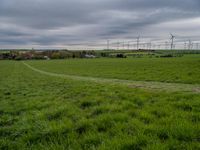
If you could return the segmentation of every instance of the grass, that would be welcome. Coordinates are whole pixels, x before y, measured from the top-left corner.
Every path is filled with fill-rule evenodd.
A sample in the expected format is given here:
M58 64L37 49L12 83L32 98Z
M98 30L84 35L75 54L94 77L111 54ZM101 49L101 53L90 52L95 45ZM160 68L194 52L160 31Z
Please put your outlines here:
M86 59L64 60L37 61L30 61L29 64L37 68L39 68L45 71L50 71L50 72L67 74L72 75L76 75L97 77L110 78L131 80L144 81L157 81L164 82L198 84L200 83L200 55L191 55L187 56L178 58L144 58L112 59Z
M117 149L122 150L159 149L200 149L200 94L191 92L168 92L154 90L133 88L122 84L112 84L64 78L49 76L33 71L21 62L11 61L0 61L0 149L59 149L92 149L104 150ZM150 80L161 81L158 72L162 72L165 82L199 83L198 73L199 57L182 57L184 58L160 59L138 59L134 60L130 59L109 59L48 61L32 61L26 62L40 69L52 72L90 76L95 76L125 79L130 76L129 80ZM176 72L182 79L174 79L172 75L167 76ZM145 67L147 70L146 75L139 77L140 73ZM134 70L139 73L135 76L127 73ZM192 73L190 77L187 73L181 74L184 70ZM147 68L151 65L152 72ZM166 70L162 67L166 65ZM87 72L83 71L87 68ZM170 71L171 67L172 73Z

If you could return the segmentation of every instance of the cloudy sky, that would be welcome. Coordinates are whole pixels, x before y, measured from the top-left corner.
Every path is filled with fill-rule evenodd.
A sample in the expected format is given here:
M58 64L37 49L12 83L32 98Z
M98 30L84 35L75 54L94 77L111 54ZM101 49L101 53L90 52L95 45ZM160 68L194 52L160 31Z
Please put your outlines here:
M161 40L163 42L169 40L169 34L172 33L176 36L176 42L191 40L197 43L200 39L200 0L0 0L0 48L62 48L66 48L70 45L77 44L106 43L107 38L113 42L134 40L139 34L144 42Z

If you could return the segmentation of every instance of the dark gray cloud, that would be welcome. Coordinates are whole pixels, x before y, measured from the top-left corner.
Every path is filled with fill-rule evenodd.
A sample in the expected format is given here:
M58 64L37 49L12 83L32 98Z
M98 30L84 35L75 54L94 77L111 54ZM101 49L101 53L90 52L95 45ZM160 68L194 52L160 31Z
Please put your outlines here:
M200 0L169 0L165 1L157 0L55 0L0 0L0 47L18 46L29 45L31 47L35 45L40 46L51 46L58 45L63 46L69 43L75 43L92 41L101 42L105 41L107 39L114 39L112 40L133 38L138 35L149 36L148 41L155 36L164 37L168 38L169 33L171 32L185 36L197 37L200 31L194 31L200 24Z

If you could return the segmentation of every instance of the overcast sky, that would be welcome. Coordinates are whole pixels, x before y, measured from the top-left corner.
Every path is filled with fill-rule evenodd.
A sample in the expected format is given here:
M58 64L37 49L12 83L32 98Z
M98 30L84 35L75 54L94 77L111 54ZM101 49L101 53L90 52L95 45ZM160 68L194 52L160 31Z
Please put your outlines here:
M159 39L165 41L169 39L169 34L173 33L176 37L177 42L187 40L190 38L194 41L200 40L200 0L0 0L0 48L35 48L44 47L49 48L60 47L65 48L68 44L75 43L84 43L99 42L106 43L107 38L112 41L131 40L140 35L145 42L151 41L155 41Z

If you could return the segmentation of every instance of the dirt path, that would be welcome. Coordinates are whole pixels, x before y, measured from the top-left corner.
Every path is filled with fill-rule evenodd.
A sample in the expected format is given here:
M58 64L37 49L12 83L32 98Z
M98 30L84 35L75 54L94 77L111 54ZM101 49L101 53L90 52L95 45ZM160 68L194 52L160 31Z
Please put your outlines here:
M119 84L126 85L133 88L139 88L148 89L165 91L172 92L178 92L182 91L189 92L200 93L200 85L196 85L179 83L169 83L159 82L155 82L149 81L151 82L145 81L138 81L128 80L114 79L100 78L92 77L88 77L72 75L60 74L44 71L36 68L24 62L23 63L23 64L33 71L46 75L56 77L67 78L77 80L91 81L101 83Z

